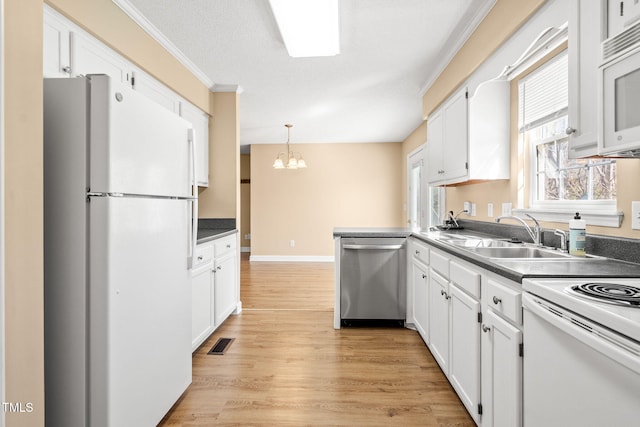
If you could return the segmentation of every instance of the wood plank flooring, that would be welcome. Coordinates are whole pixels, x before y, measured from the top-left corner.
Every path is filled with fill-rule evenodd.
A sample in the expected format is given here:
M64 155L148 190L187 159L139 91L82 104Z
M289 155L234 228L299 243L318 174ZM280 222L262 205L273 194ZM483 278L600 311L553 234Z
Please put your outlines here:
M408 329L358 328L333 329L333 263L298 264L274 263L249 263L245 255L241 262L241 297L244 309L241 315L231 316L193 355L193 383L162 422L160 426L210 426L227 425L250 426L474 426L473 422L417 333ZM219 337L236 338L224 355L206 355Z

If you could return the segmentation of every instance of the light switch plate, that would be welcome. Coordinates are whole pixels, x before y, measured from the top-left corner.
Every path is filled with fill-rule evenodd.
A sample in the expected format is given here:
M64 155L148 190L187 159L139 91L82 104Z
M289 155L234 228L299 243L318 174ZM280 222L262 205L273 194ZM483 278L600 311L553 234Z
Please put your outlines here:
M640 230L640 201L633 201L632 204L632 217L631 228L633 229Z
M470 217L471 216L476 216L476 203L471 203Z
M504 203L502 203L502 216L511 216L512 208L512 203L508 202Z
M494 209L493 203L488 203L487 206L487 216L489 217L493 217L494 215L493 209Z

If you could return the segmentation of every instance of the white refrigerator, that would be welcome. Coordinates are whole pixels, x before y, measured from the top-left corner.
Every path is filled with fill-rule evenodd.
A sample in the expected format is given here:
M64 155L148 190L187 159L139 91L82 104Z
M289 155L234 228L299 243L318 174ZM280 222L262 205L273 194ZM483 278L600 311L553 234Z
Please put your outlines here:
M155 426L191 383L191 306L190 269L197 229L197 188L195 184L195 148L192 131L189 123L131 89L102 74L69 79L44 79L44 144L45 348L45 420L48 427Z

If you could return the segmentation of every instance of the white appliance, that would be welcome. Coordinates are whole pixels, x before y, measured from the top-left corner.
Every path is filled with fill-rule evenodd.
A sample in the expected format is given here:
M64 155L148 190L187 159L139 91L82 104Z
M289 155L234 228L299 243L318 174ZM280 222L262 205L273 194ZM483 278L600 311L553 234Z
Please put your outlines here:
M523 380L524 409L524 427L551 426L587 426L638 426L638 405L640 393L640 279L593 279L565 279L559 280L527 279L523 280L524 338Z
M640 157L640 24L638 15L633 15L633 19L621 26L624 30L615 34L616 28L611 28L614 24L609 20L609 38L602 42L602 62L600 68L600 79L599 86L601 105L601 133L599 139L598 154L619 157ZM609 10L609 17L614 11Z
M45 293L45 416L47 427L155 426L191 383L191 315L190 266L197 228L197 189L194 185L194 148L192 130L187 122L136 92L102 75L68 79L44 79Z

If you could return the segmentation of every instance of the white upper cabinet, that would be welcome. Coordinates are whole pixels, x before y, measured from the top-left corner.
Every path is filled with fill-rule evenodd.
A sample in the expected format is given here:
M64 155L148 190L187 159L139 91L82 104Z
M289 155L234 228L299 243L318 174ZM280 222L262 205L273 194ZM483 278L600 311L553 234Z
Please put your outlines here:
M208 166L209 151L208 148L209 132L208 125L209 119L208 115L190 104L185 103L181 103L180 108L181 116L191 123L194 129L196 148L196 181L198 186L204 187L208 187L209 183L208 178L209 173Z
M569 101L568 105L569 125L567 132L569 136L569 157L578 158L596 155L598 148L598 89L601 42L606 36L606 1L596 0L588 1L572 0L570 4L569 19L568 67L569 71ZM609 4L619 2L610 0Z
M467 89L463 88L450 97L439 109L430 116L427 125L427 157L429 184L439 185L460 182L467 173L467 155L468 139L467 135L468 117Z
M49 78L70 77L71 72L70 55L70 31L68 26L56 16L50 13L45 9L43 32L43 76Z
M114 80L123 83L129 82L133 68L125 59L97 41L84 35L78 33L72 32L70 37L71 43L70 49L71 55L71 71L73 76L92 74L104 74L108 75Z
M143 94L150 99L163 106L174 113L179 114L180 112L180 97L172 91L144 72L138 71L134 71L132 81L133 88Z
M510 142L509 138L510 114L510 85L506 79L496 79L480 84L471 98L466 88L459 90L446 100L440 108L429 117L427 124L427 138L428 176L430 185L449 185L481 180L509 179Z

